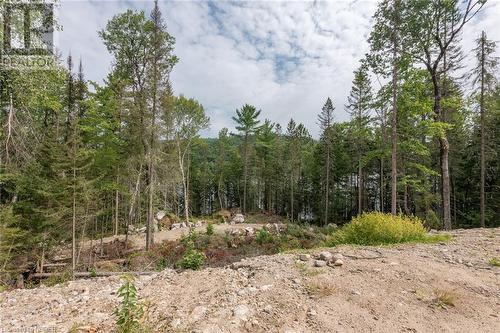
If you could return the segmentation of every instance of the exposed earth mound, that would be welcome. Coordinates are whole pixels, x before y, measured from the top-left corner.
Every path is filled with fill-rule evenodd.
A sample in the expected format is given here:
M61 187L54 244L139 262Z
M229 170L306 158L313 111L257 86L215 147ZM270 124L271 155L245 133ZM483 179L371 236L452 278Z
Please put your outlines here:
M243 260L224 268L209 268L199 271L181 271L167 270L151 275L137 277L136 283L141 301L145 303L146 315L144 325L150 327L152 332L497 332L500 325L500 268L493 265L492 259L500 257L500 229L454 230L452 242L431 245L403 245L391 247L351 247L347 246L311 251L309 256L303 252L263 256ZM0 332L113 332L116 328L113 312L120 302L116 292L121 283L120 277L111 277L72 281L48 288L44 287L9 291L0 294Z

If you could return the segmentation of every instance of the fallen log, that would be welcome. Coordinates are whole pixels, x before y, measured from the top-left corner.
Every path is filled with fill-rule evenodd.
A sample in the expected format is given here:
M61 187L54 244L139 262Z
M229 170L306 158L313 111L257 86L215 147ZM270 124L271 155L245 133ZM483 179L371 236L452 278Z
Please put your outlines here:
M76 277L103 277L119 275L150 275L159 272L153 271L133 271L111 272L106 272L75 272L74 275ZM30 275L31 278L46 278L61 275L65 273L35 273Z
M47 263L43 265L43 268L47 268L62 267L68 266L68 264L66 263Z

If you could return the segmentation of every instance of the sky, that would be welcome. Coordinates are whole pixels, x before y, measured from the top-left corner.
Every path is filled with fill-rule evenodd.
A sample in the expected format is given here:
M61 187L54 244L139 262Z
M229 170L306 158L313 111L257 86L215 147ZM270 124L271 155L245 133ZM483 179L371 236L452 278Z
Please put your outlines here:
M377 6L377 0L283 1L160 1L160 8L170 33L176 38L175 53L180 60L171 73L172 85L175 93L195 98L202 103L211 121L211 127L202 134L214 138L222 127L227 127L234 132L234 123L231 118L237 109L247 102L262 110L261 117L285 125L290 118L303 123L315 138L318 134L317 115L329 96L336 106L335 121L345 121L349 117L344 108L353 78L353 72L369 48L367 41L370 32L372 18ZM152 1L59 0L58 21L62 28L57 37L56 42L62 55L67 56L70 51L74 58L82 58L86 78L101 84L112 67L113 60L97 34L113 16L129 9L144 10L149 14L153 5ZM500 13L500 0L489 0L480 14L466 25L462 41L463 50L466 55L465 65L470 67L474 60L471 51L474 47L474 40L484 29L490 39L500 41L500 29L497 24Z

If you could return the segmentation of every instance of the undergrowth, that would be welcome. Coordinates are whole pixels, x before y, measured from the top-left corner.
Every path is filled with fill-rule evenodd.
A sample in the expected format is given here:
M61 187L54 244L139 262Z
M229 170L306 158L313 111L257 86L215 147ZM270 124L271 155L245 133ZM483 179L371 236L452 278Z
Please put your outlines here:
M445 241L451 238L447 235L428 235L428 234L420 218L400 215L398 216L376 212L364 214L355 218L337 232L333 234L329 241L327 242L329 246L334 246L344 244L371 245L384 245L413 242L424 243L428 243Z
M223 234L213 232L212 227L207 227L206 232L191 232L177 241L170 241L158 244L149 252L141 252L132 256L130 260L132 269L142 269L155 266L158 271L168 267L186 269L199 269L203 267L217 267L224 266L248 257L274 254L285 251L304 250L328 246L335 246L345 244L370 245L386 245L411 242L427 243L447 241L450 237L446 235L429 235L420 220L414 217L396 216L380 213L368 213L356 218L341 228L332 225L324 227L313 226L305 224L288 224L279 233L273 228L262 227L253 235L249 235L227 232Z

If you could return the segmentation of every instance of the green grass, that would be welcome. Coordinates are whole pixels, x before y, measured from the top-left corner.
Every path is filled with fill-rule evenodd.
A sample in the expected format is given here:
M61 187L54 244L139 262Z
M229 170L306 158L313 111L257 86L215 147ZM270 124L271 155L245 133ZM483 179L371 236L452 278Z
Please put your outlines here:
M353 220L338 231L334 233L327 243L330 247L343 244L370 245L386 245L402 243L432 243L448 241L452 236L446 235L428 235L428 234L421 220L417 217L399 216L377 212L373 212L364 214L353 219Z
M491 266L500 267L500 258L494 257L489 260L489 263Z

